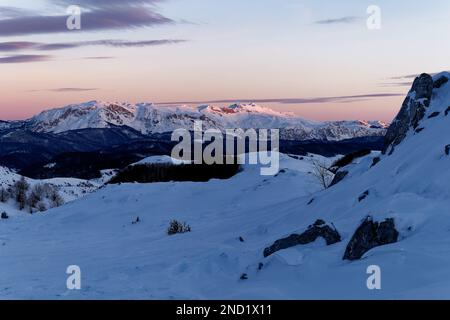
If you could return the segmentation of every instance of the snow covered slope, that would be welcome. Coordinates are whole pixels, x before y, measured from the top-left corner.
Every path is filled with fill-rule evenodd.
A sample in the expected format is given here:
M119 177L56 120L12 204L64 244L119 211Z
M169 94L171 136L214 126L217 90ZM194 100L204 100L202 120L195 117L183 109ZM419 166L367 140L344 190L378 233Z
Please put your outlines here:
M417 79L400 112L389 130L384 154L372 154L354 161L339 171L348 173L342 181L326 190L321 190L311 174L311 157L294 159L282 155L279 174L272 177L259 176L259 167L246 166L242 172L227 181L215 180L205 183L171 183L110 185L84 198L34 217L26 215L0 222L0 275L0 294L1 298L49 298L72 299L90 298L247 299L387 299L450 298L450 139L450 74L444 73L431 77L424 75ZM392 217L399 234L398 242L370 249L357 261L342 260L347 245L361 222L369 214L376 222ZM328 246L321 240L279 251L265 259L262 251L276 240L296 232L302 232L318 218L333 224L342 237L340 242ZM67 265L78 264L82 271L82 291L68 291L65 286ZM366 269L373 264L381 267L381 290L368 290ZM171 218L189 223L193 232L171 236L165 233ZM249 279L240 280L244 272ZM139 216L140 223L133 224Z
M253 104L237 104L226 107L204 106L195 107L187 106L159 106L152 104L145 104L111 103L95 101L91 101L86 103L66 106L62 108L45 111L27 121L29 127L33 130L40 132L49 132L58 133L73 130L89 128L107 128L113 126L129 126L145 134L154 133L172 132L176 129L183 128L193 131L193 121L202 120L205 129L216 128L221 130L239 128L245 129L250 128L277 128L281 129L281 138L303 140L311 139L330 140L340 140L359 137L385 135L386 124L379 122L351 121L329 122L320 123L305 120L292 114L276 112L270 109Z
M239 283L240 272L244 271L248 264L255 263L261 256L260 247L270 239L270 222L280 216L277 206L292 208L291 202L300 197L309 197L320 188L314 177L307 173L312 169L310 157L299 161L282 155L281 171L278 176L269 178L260 176L258 166L249 166L240 174L229 180L215 180L205 183L170 183L110 185L84 198L43 214L31 216L27 215L15 216L7 221L0 221L0 238L3 244L0 254L0 273L8 275L0 278L0 298L191 298L205 298L259 295L257 288L240 292L239 287L245 288L245 283ZM79 264L86 276L81 292L69 292L65 286L65 270L69 264ZM177 219L188 222L193 229L192 233L170 237L165 233L171 219ZM139 216L141 223L132 224ZM239 235L245 239L244 244L239 241Z
M25 178L26 182L32 187L38 184L47 184L56 187L64 202L69 202L84 196L97 190L104 182L106 178L102 177L101 179L93 180L85 180L73 178L56 178L39 180L27 178ZM0 188L8 189L16 182L20 180L22 176L18 174L14 171L8 168L0 166ZM9 203L0 205L0 211L15 211L16 204L12 201L8 201Z

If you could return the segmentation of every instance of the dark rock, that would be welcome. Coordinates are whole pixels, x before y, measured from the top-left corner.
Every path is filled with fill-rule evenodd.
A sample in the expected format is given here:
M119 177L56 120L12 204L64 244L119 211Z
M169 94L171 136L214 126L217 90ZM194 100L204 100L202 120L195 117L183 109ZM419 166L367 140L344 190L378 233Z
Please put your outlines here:
M335 174L340 169L350 164L355 160L366 156L372 153L370 149L363 149L353 152L352 152L344 156L333 163L330 168L330 171L334 173Z
M329 187L331 187L337 184L343 180L348 174L350 172L346 171L341 171L337 172L332 181Z
M379 157L375 157L372 162L371 168L372 167L373 167L378 164L381 160L381 158Z
M359 196L358 201L360 202L364 200L367 196L369 196L370 193L368 189L367 191L366 191Z
M2 212L1 215L1 219L9 219L9 217L7 213L6 212Z
M275 173L275 177L277 177L281 174L283 174L287 172L286 169L283 169L279 170L279 171L276 175Z
M244 240L242 236L240 238L239 236L239 241L242 242L244 242Z
M240 278L242 280L247 280L248 279L248 275L245 273L243 273Z
M263 253L264 257L267 257L278 251L299 245L303 245L314 242L319 236L325 239L327 245L331 245L340 241L341 241L341 236L333 226L333 228L328 225L322 220L318 220L312 225L310 225L306 231L299 235L297 234L293 234L286 238L280 239L276 241L269 247L265 248Z
M402 142L411 127L415 129L419 126L420 122L424 117L426 113L426 110L430 104L430 100L432 96L433 86L433 80L431 76L427 74L423 74L416 78L410 91L410 93L415 92L415 97L413 100L409 95L405 100L398 114L387 131L383 151L384 155L390 147L392 152L394 147Z
M140 220L139 215L136 219L136 220L133 221L132 224L136 224L140 222Z
M446 145L445 148L445 153L447 156L450 155L450 145Z
M423 132L422 131L426 128L420 127L422 128L418 128L414 131L417 133Z
M450 112L450 106L446 109L445 113L445 117L446 115L447 117Z
M307 204L307 205L311 205L314 201L316 199L312 198Z
M433 83L434 85L433 80L431 76L428 74L424 73L417 77L413 83L412 90L416 92L416 99L424 99L422 98L430 99L432 95Z
M428 116L428 119L434 118L440 115L440 112L434 112Z
M263 263L259 263L258 266L258 270L263 270L261 269L265 266L264 265Z
M394 219L390 218L380 223L373 221L371 217L367 217L357 229L347 246L343 259L352 261L360 259L366 252L376 247L397 242L399 234L395 228Z
M437 89L441 87L443 85L449 81L449 80L446 76L442 76L434 82L433 87Z

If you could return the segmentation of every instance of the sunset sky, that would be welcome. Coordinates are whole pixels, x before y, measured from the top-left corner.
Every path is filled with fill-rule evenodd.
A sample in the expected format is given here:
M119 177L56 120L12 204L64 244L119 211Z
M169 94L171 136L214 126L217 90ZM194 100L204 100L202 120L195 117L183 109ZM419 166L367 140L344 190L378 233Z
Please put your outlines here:
M356 0L336 1L326 0L75 0L0 0L0 119L24 119L44 109L91 100L167 103L171 102L192 104L211 103L221 105L237 101L254 101L281 111L292 111L306 118L318 120L353 119L375 119L390 121L399 108L414 76L422 72L432 73L450 69L450 2L446 0L423 1L389 0L372 1ZM80 4L82 30L66 30L67 6ZM381 9L381 30L369 30L366 25L368 5L378 5Z

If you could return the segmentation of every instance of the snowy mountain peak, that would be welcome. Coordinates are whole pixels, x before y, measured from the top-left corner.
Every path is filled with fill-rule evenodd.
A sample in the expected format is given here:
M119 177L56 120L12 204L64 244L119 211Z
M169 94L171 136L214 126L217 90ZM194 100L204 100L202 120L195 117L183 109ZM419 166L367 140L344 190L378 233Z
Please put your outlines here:
M359 137L384 135L387 127L380 122L355 121L316 122L306 120L292 113L283 113L253 103L247 104L233 104L229 106L223 106L203 105L196 107L184 105L157 105L150 103L140 103L136 104L99 101L95 100L79 104L73 104L60 108L44 111L27 121L27 127L34 131L39 132L61 133L66 131L91 128L108 128L116 126L128 126L144 134L171 132L180 128L192 130L194 121L201 120L205 129L213 128L221 130L237 128L247 129L252 128L280 129L281 138L289 140L340 140Z

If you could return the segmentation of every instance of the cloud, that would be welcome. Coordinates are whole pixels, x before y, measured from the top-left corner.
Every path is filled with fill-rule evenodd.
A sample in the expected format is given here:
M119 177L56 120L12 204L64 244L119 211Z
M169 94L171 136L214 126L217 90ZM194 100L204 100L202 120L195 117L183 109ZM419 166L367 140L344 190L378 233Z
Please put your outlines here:
M31 15L35 13L34 12L30 10L24 9L23 8L11 7L0 6L0 18L13 18L27 15Z
M382 83L378 86L383 87L411 87L413 82L411 81L404 81L400 82L392 82Z
M58 93L77 92L81 92L96 91L100 89L96 88L87 88L69 87L63 87L61 88L43 89L31 90L27 91L30 92L54 92Z
M51 59L51 56L47 55L13 55L15 56L0 57L0 64L6 64L21 63L25 63L43 61L47 61Z
M345 16L347 17L334 18L330 19L320 20L313 22L316 24L324 25L335 24L349 24L354 23L360 20L361 19L360 17L352 16Z
M415 78L420 76L421 73L416 73L418 74L412 74L397 76L390 77L387 79L392 80L403 80L410 79L414 80ZM440 71L441 72L438 72L428 73L433 76L438 74L442 72ZM444 71L446 72L450 72L450 71Z
M284 98L262 99L230 99L220 100L198 101L189 101L167 102L163 102L159 104L201 104L208 103L206 104L223 103L237 103L235 102L244 103L268 103L291 104L309 104L332 103L351 102L362 101L372 99L394 97L401 96L405 95L401 93L379 93L377 94L369 94L355 95L341 96L327 97L305 98Z
M59 88L49 89L46 91L57 92L79 92L92 91L96 91L100 89L96 88L73 88L67 87L69 88Z
M22 16L0 20L0 36L12 36L41 34L69 32L73 33L106 30L130 29L144 27L150 27L160 25L176 23L173 20L153 11L152 8L136 6L105 6L94 10L82 13L81 20L81 30L68 30L66 26L67 15L44 15Z
M140 5L138 6L147 5L154 5L161 2L163 2L166 0L76 0L76 4L82 7L89 8L100 8L108 6L121 6ZM58 5L65 6L69 6L74 4L74 0L54 0L53 2Z
M36 43L34 42L26 42L22 41L24 42L4 42L0 43L0 51L6 52L11 51L15 51L26 50L35 49L36 45Z
M410 87L412 86L414 79L415 79L422 73L419 73L415 74L409 74L397 76L393 76L383 80L384 81L379 84L380 87L406 87L404 86ZM433 76L441 72L432 72L434 73L428 73Z
M90 57L85 57L81 59L88 60L102 60L115 59L115 57L111 56L94 56Z
M186 40L172 39L163 39L159 40L128 41L124 40L106 40L84 41L79 42L57 43L22 42L4 42L0 43L0 52L11 51L29 50L48 51L70 49L88 46L105 46L122 48L129 47L134 47L157 46L171 44L176 44L186 42Z
M411 74L409 75L398 76L387 78L390 80L399 80L410 79L414 79L420 75L418 74Z

